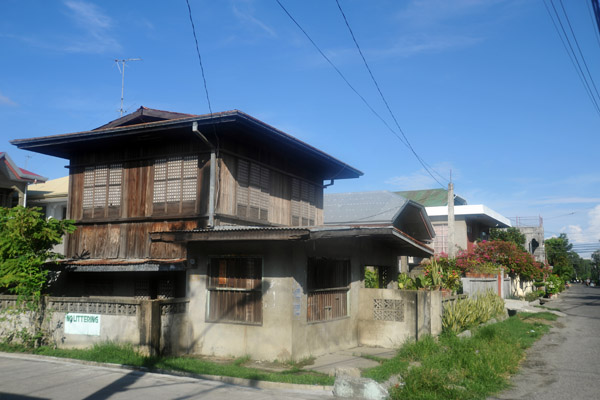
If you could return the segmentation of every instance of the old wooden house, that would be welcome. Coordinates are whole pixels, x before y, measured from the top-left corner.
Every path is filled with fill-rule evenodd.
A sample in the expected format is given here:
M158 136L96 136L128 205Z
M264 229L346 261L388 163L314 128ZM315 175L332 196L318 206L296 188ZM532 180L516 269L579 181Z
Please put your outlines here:
M408 224L380 224L376 226L323 225L323 190L340 179L357 178L363 173L329 155L238 110L202 115L189 115L143 108L91 131L11 141L20 148L67 159L70 173L68 216L76 221L78 230L67 237L61 284L54 289L56 295L144 299L181 298L181 319L163 326L161 348L176 352L225 355L248 355L265 359L296 359L338 348L350 347L358 343L357 321L358 295L365 265L395 267L401 255L427 256L433 253L426 243L433 239L427 222L411 214L409 223L418 236L411 236L397 228Z

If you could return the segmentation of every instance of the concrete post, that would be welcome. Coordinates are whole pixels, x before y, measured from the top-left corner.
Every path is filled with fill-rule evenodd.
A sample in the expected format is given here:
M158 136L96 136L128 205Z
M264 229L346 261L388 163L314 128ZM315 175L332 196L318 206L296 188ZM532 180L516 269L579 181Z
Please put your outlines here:
M141 352L151 356L159 354L160 350L161 323L160 306L160 302L155 300L142 300L140 303L140 313L138 326L140 330L140 350Z
M448 254L449 258L454 258L456 253L455 250L456 247L455 242L455 226L454 203L454 193L453 184L451 181L448 185Z

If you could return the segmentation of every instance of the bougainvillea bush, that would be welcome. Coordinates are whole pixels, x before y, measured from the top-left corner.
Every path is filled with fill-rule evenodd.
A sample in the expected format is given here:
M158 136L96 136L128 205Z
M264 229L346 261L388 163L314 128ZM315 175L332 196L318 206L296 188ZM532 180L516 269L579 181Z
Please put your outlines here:
M495 265L499 267L503 267L508 274L514 277L519 276L525 280L543 279L546 269L541 263L536 262L533 256L517 246L515 243L497 240L493 241L485 241L478 242L471 250L464 250L459 252L455 261L456 265L463 273L468 272L478 272L478 268L483 265Z

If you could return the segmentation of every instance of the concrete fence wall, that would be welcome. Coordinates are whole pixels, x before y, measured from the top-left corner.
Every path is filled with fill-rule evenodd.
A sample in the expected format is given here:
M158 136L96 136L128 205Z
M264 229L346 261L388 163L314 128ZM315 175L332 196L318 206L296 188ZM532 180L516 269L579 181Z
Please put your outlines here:
M479 293L484 293L490 290L497 294L503 298L508 298L511 294L511 278L507 277L491 276L493 277L465 277L461 278L463 289L463 293L473 297Z
M407 339L418 339L425 335L437 335L441 333L442 325L442 308L441 304L442 294L438 291L415 291L391 289L361 289L359 295L358 336L360 346L378 346L390 348L396 348L403 344Z
M154 354L161 352L179 351L180 345L186 338L181 332L185 332L187 321L186 315L188 301L184 299L143 300L124 298L102 298L46 297L43 318L43 328L58 347L73 348L85 348L97 343L110 342L135 345L144 354ZM16 296L1 295L0 300L0 337L5 340L11 333L24 328L31 330L33 326L32 312L18 314L14 312L16 305Z

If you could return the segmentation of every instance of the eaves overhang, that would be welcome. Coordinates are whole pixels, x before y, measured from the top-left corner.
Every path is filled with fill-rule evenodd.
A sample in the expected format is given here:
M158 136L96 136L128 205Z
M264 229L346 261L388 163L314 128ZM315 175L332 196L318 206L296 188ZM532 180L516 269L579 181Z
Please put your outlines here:
M271 140L275 140L294 148L329 165L334 173L325 179L335 179L356 178L363 175L363 172L308 144L249 115L237 110L187 117L116 127L49 136L24 139L16 139L9 142L20 149L32 151L62 158L69 159L80 150L78 146L85 144L90 146L101 141L122 139L140 134L146 134L168 129L187 128L191 129L195 122L199 127L206 126L216 129L225 124L238 124L250 128L252 133L266 136Z

